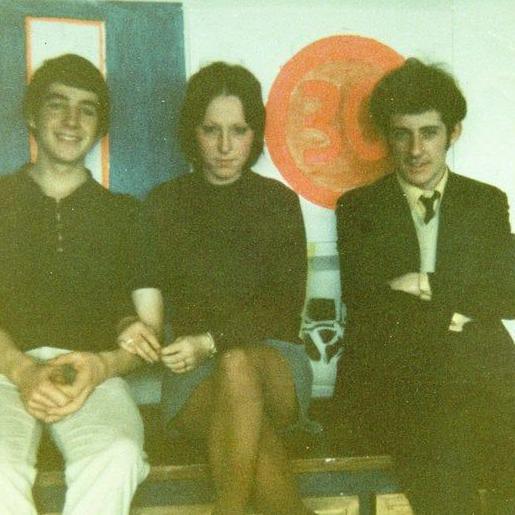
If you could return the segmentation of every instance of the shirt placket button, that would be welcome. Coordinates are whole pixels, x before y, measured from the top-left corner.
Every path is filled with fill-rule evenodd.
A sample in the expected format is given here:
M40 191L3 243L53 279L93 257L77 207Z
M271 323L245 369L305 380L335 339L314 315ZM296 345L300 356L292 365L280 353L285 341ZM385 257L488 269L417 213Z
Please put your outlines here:
M63 248L63 234L62 229L61 214L58 206L57 205L56 210L56 224L57 240L57 244L56 248L57 252L62 253L64 249Z

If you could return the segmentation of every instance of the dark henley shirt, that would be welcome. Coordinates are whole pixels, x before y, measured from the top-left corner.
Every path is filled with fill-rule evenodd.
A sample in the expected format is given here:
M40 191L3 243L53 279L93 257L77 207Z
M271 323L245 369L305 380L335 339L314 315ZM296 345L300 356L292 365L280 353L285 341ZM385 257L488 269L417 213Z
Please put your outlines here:
M133 313L130 296L135 270L136 240L134 232L137 202L129 196L113 194L90 178L70 195L59 201L46 196L28 174L28 166L15 173L0 178L0 326L7 331L21 350L44 346L60 347L72 350L100 351L116 347L115 325L122 317Z

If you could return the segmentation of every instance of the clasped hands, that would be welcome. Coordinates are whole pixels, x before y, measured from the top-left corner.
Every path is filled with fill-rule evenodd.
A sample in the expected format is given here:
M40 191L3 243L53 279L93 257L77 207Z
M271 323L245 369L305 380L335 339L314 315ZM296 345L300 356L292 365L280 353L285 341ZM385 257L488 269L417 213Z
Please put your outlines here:
M93 390L107 378L107 365L100 354L85 352L70 352L44 362L30 361L23 365L18 373L16 383L27 411L36 418L46 423L54 423L80 409Z
M138 356L149 363L155 363L160 361L174 373L184 373L193 370L206 358L210 355L210 351L212 344L211 336L207 333L203 334L183 336L179 337L170 344L166 346L162 346L154 331L142 322L139 321L132 324L119 334L118 341L120 347L130 353Z

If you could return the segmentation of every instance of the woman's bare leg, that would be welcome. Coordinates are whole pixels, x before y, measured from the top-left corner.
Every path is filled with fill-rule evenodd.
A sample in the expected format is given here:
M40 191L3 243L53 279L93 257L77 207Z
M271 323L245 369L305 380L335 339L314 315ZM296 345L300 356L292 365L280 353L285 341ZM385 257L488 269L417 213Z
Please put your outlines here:
M255 483L255 502L264 513L275 514L309 514L314 513L303 506L291 469L291 465L283 441L278 435L277 431L288 426L296 420L298 413L298 406L294 383L290 369L286 361L277 350L262 346L249 349L254 364L258 370L262 381L266 412L264 416Z
M235 349L222 354L218 359L218 365L214 375L199 386L175 420L174 427L192 436L208 439L210 465L218 496L213 514L238 515L243 514L253 489L263 413L263 395L259 377L246 352L241 349Z
M218 499L213 514L236 515L244 512L253 489L262 428L264 408L264 397L260 378L247 352L243 349L237 348L227 352L220 357L215 379L216 397L209 440L209 447L215 482L218 490Z
M276 425L283 426L294 419L297 408L296 397L288 366L275 350L262 347L234 349L220 356L217 371L214 376L200 385L176 420L176 427L197 436L208 436L210 461L218 496L213 513L217 515L242 515L252 493L261 510L267 513L278 515L298 515L310 513L302 504L289 468L289 463L282 443L276 432Z

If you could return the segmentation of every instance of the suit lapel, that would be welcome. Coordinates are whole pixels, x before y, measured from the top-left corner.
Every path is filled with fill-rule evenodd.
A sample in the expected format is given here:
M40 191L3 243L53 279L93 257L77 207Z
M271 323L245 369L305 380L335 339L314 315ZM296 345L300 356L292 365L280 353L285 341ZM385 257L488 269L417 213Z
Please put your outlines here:
M396 272L401 273L418 270L420 265L420 256L418 240L412 217L408 203L395 175L393 174L387 178L385 185L383 204L382 208L384 211L383 220L384 225L383 229L391 254L394 258L392 265Z
M467 233L467 219L463 216L464 210L464 205L467 201L467 193L459 176L450 172L440 209L440 217L438 235L437 249L436 272L440 269L449 270L453 268L459 260L459 258Z

